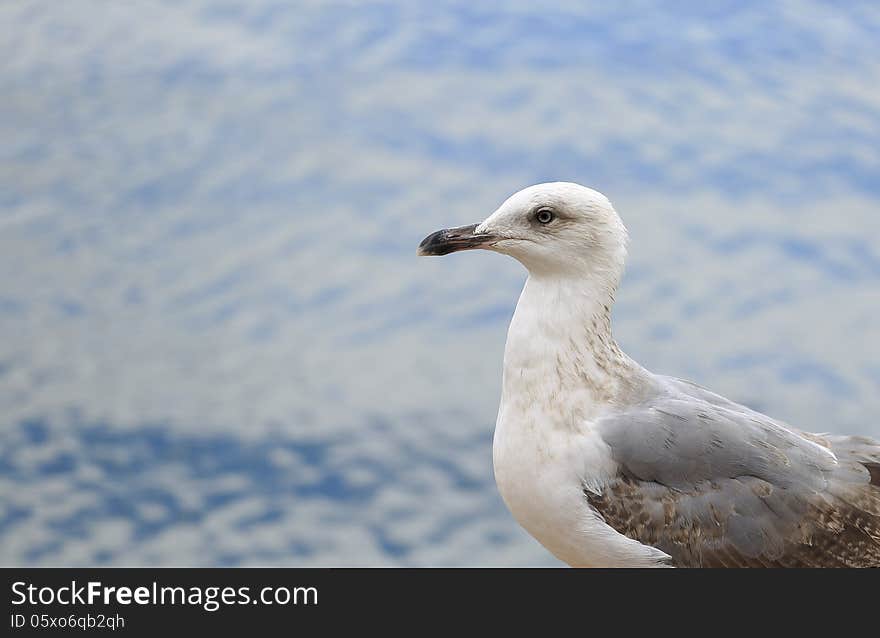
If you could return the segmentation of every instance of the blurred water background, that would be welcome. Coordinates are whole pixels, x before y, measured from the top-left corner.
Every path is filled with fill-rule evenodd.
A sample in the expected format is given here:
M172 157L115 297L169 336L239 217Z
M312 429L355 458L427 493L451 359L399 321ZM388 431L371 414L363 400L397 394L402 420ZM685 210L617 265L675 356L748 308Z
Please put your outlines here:
M491 473L491 444L506 328L525 274L516 262L489 253L417 260L415 246L432 229L480 221L511 193L534 182L565 179L596 187L610 197L632 232L631 257L615 314L617 340L630 355L657 372L686 377L807 430L880 435L880 7L870 2L556 3L229 1L46 2L0 4L0 565L551 565L557 562L515 524L498 497Z

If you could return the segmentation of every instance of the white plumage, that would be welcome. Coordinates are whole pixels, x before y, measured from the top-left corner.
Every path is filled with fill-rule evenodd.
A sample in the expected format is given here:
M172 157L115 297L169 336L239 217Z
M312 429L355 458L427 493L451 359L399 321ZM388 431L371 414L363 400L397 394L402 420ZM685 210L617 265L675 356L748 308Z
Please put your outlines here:
M500 493L516 520L558 558L573 566L880 566L880 444L861 437L834 437L804 433L690 383L650 373L624 354L611 336L611 310L624 265L627 237L625 228L607 198L593 190L567 182L535 185L513 195L481 224L435 232L421 243L419 254L441 254L480 247L514 256L530 271L510 326L505 350L503 387L493 446L495 476Z

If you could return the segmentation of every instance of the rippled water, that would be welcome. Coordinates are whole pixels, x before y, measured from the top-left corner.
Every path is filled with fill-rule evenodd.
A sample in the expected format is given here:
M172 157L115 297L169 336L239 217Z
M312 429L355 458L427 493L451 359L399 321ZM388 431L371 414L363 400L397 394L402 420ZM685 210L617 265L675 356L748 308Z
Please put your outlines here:
M873 5L714 3L706 10L576 3L542 11L519 1L488 9L465 2L297 3L235 1L164 3L21 2L0 8L0 287L0 563L11 564L531 565L555 562L511 520L497 495L491 475L491 443L505 330L525 274L516 263L488 253L417 260L414 247L435 228L480 221L513 191L539 181L572 179L609 195L632 232L631 257L615 314L617 338L628 353L655 371L687 377L807 430L880 434L880 246L880 11Z

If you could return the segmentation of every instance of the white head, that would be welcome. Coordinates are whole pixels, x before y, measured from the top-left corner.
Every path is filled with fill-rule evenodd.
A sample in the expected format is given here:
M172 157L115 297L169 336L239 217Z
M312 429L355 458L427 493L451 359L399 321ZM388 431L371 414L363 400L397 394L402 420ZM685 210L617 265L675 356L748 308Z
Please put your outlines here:
M554 182L531 186L511 196L490 216L480 224L438 231L425 238L419 248L419 255L441 255L460 250L482 248L510 255L522 263L533 276L572 277L585 278L615 289L622 273L626 253L627 231L607 198L599 192L574 183Z

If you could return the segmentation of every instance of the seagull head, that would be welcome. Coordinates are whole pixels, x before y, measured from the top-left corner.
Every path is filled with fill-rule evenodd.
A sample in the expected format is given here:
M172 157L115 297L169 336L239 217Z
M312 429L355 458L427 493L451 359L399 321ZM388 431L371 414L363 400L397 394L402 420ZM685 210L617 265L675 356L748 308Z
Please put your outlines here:
M418 255L444 255L462 250L485 249L509 255L521 262L532 275L602 277L615 286L622 272L626 253L627 233L624 225L607 198L599 192L574 183L554 182L531 186L512 195L492 214L481 223L436 231L425 238L418 248Z

